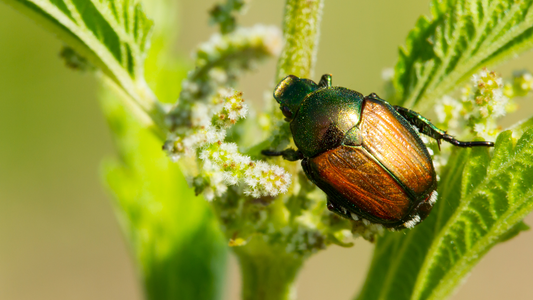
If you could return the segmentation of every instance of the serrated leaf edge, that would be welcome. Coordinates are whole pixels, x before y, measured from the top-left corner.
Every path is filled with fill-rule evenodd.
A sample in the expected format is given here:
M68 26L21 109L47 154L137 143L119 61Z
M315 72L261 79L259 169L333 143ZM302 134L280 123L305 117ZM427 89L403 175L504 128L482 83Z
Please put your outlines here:
M472 262L481 258L481 255L477 255L472 259L473 254L485 253L481 251L489 250L487 246L494 242L498 239L499 235L493 235L488 233L499 234L503 234L504 232L524 218L527 213L533 208L533 201L527 205L527 200L533 198L533 189L531 189L527 196L518 206L526 203L526 207L521 211L524 211L509 221L508 219L510 214L517 213L511 207L499 218L495 222L484 238L479 239L474 247L469 249L465 254L461 256L461 259L452 266L451 270L446 273L445 277L441 279L439 284L432 290L431 295L428 299L444 299L452 290L450 289L458 283L455 281L462 280L464 274L470 270L465 267L468 262ZM527 154L523 152L518 154L516 159L508 160L501 166L494 171L488 170L484 179L478 185L461 203L435 238L436 243L433 243L426 256L430 259L425 260L420 270L418 277L423 280L417 280L414 287L412 299L420 299L430 268L433 264L440 248L450 228L460 221L460 217L464 212L473 199L473 195L479 194L490 182L496 178L511 165L522 159L521 157ZM505 229L501 230L501 224L513 224ZM509 139L504 142L511 142Z

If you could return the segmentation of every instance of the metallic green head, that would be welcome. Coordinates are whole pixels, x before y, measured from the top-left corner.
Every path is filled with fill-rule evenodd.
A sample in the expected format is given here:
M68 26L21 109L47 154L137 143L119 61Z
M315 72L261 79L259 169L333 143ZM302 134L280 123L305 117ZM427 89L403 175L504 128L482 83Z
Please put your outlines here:
M319 86L313 80L299 78L293 75L289 75L282 80L277 86L274 91L274 97L280 105L281 110L287 121L291 121L299 109L304 98L311 93L319 89Z

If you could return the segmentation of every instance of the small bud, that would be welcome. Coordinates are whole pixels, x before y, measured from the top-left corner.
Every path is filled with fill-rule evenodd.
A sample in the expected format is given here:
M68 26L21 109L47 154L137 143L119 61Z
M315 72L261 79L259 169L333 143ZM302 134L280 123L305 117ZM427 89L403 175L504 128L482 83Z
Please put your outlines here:
M452 135L458 135L453 132L465 126L471 127L472 132L485 139L493 139L499 131L496 121L510 111L513 105L507 95L511 95L503 81L495 72L484 69L482 71L472 76L471 85L463 87L460 92L460 102L448 96L443 97L436 105L435 108L439 122L438 126L449 130Z
M524 97L522 96L526 96L533 87L533 76L529 72L525 70L520 70L522 71L517 71L513 73L513 84L512 84L514 95Z

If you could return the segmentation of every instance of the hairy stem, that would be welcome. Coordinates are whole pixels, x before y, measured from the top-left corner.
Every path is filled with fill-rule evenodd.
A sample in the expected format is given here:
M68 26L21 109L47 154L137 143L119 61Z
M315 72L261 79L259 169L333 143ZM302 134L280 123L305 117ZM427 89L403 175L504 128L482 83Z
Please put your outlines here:
M308 78L312 75L312 71L315 64L318 45L319 31L320 24L324 0L287 0L285 7L283 31L284 46L278 62L276 83L289 74Z
M242 295L242 300L285 300L294 299L293 284L295 279L304 259L300 256L293 253L287 253L281 244L273 245L266 242L261 238L254 238L244 247L235 248L235 252L238 256L240 264L243 284Z
M293 75L305 78L310 78L313 74L313 70L316 60L316 55L318 47L320 22L323 8L324 0L286 0L283 23L283 39L284 45L278 61L277 70L275 80L276 83L288 75ZM273 125L284 118L275 101L272 101L271 113ZM276 147L279 144L286 142L287 138L283 136L283 132L288 132L287 128L283 128L274 138L274 142L272 146ZM283 125L288 127L288 123Z

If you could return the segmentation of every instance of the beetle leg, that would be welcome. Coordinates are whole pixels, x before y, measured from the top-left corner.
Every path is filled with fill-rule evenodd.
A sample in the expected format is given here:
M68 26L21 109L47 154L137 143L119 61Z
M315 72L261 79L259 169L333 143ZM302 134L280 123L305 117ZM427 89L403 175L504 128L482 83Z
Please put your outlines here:
M332 75L330 74L324 74L323 76L322 74L321 80L320 80L318 85L320 88L324 88L331 87L332 85Z
M327 201L327 206L328 210L341 216L345 218L354 220L356 221L361 219L355 214L350 212L345 208L341 206L334 204L334 202L330 200L329 195Z
M480 146L493 147L495 143L488 141L460 141L456 139L452 136L447 134L446 131L439 129L426 118L416 112L400 106L394 106L394 109L411 124L418 129L419 132L424 134L436 140L438 144L440 150L440 141L443 140L448 142L456 146L461 147L471 147Z
M303 155L299 150L295 150L291 148L289 148L282 151L268 150L262 150L261 153L266 156L281 156L286 160L291 161L295 161L300 160L304 158Z

